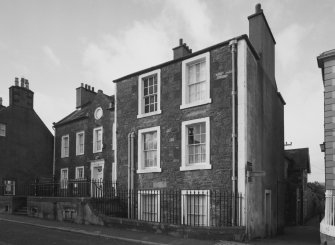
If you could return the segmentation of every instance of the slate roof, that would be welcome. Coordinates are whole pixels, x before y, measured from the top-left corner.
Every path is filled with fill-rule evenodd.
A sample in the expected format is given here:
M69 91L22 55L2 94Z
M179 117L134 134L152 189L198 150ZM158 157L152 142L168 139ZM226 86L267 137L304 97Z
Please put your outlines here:
M74 121L79 120L86 118L88 118L89 114L89 105L92 103L90 102L89 102L84 105L83 105L81 109L78 109L74 111L67 116L62 119L54 124L55 127L57 127ZM103 94L106 97L113 103L114 103L114 95L110 96Z
M289 161L293 163L293 168L296 169L306 169L308 173L311 173L310 165L309 148L298 148L300 149L295 149L285 150L285 156Z

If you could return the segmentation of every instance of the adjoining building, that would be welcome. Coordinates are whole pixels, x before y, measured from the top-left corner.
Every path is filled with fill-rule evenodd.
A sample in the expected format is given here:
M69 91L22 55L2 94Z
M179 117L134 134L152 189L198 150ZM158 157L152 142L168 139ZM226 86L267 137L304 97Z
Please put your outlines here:
M89 181L93 180L95 182L94 187L99 193L91 193L91 195L102 195L103 189L103 182L107 181L114 182L116 178L115 175L114 155L115 145L113 141L114 137L113 129L114 125L114 96L105 95L102 90L94 91L94 87L82 84L76 90L76 110L61 120L54 124L55 132L55 161L54 172L55 180L59 180L61 189L66 190L69 188L78 188L78 183L72 183L78 181ZM89 188L80 190L90 192ZM88 193L78 193L78 195L83 195Z
M224 207L225 215L231 219L228 223L233 226L245 226L249 238L272 235L281 230L284 225L284 202L285 188L277 183L284 181L284 100L278 91L275 76L275 46L276 42L259 3L255 13L249 16L249 36L242 35L193 53L191 49L181 40L178 46L173 49L173 60L136 72L115 80L116 89L115 102L115 119L117 135L116 157L117 179L119 186L135 194L128 202L129 212L128 217L135 217L142 220L166 223L177 220L176 224L202 226L220 226L221 213L216 210L223 205L215 198L217 190L229 193L231 199L224 199L232 204ZM172 201L165 194L167 190L173 190L180 196ZM173 212L165 207L173 207Z
M303 225L307 220L307 207L308 203L307 196L307 175L311 173L309 152L309 148L301 148L299 149L293 149L285 150L285 177L287 186L286 205L286 224L291 225Z
M15 78L15 84L9 88L9 106L5 107L2 103L2 97L0 100L0 167L1 195L19 195L23 190L17 188L33 183L37 179L44 179L42 178L52 179L53 136L49 130L34 110L34 93L29 87L29 81L24 78Z
M324 52L317 57L318 67L321 68L324 88L324 142L321 146L321 150L325 153L325 185L326 189L325 216L320 225L321 239L322 245L325 242L334 242L335 238L335 49Z

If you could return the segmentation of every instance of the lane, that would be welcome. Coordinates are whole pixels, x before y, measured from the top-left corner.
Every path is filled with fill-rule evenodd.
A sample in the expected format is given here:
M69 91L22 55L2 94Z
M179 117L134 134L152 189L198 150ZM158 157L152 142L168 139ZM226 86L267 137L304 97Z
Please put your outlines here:
M91 244L98 245L109 245L113 244L128 245L133 245L137 243L116 240L109 238L80 234L70 232L62 231L29 225L4 221L0 220L0 245L59 245L87 245Z

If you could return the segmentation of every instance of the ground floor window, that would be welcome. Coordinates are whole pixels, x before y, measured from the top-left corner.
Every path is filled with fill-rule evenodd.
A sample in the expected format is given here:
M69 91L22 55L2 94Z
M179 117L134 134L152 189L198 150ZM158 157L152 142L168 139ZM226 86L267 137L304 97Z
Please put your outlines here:
M138 194L138 219L153 222L160 222L160 191L158 190L147 190L143 191L139 191Z
M209 197L209 190L182 190L182 199L181 197L182 203L182 224L186 225L197 226L209 226L209 206L210 208L209 202L210 198Z
M15 195L15 181L13 180L4 180L4 195Z

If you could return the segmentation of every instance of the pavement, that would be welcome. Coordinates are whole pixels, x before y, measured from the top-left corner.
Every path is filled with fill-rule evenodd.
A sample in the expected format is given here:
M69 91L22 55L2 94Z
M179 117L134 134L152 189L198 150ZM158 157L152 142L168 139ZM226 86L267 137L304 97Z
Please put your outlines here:
M162 234L158 234L139 231L92 225L87 225L65 222L61 222L29 217L4 214L0 214L0 221L12 222L13 223L22 224L65 232L71 232L73 233L111 239L127 243L155 245L168 245L172 244L181 245L193 245L197 244L202 245L263 245L267 244L280 245L284 244L287 245L305 245L320 244L319 225L318 217L313 218L305 226L296 226L286 227L284 234L275 237L250 241L248 243L244 243L229 241L223 241L188 239L175 237Z
M61 222L30 217L24 216L20 216L4 214L0 214L0 221L12 222L13 223L29 225L43 228L56 230L65 232L69 232L86 235L107 238L124 242L132 243L136 244L159 245L168 245L172 244L181 245L193 245L197 244L202 245L242 245L246 243L244 243L225 241L219 241L201 240L180 238L166 235L162 234L158 234L124 229L118 229L113 227L109 227L90 225L85 225L67 222Z

